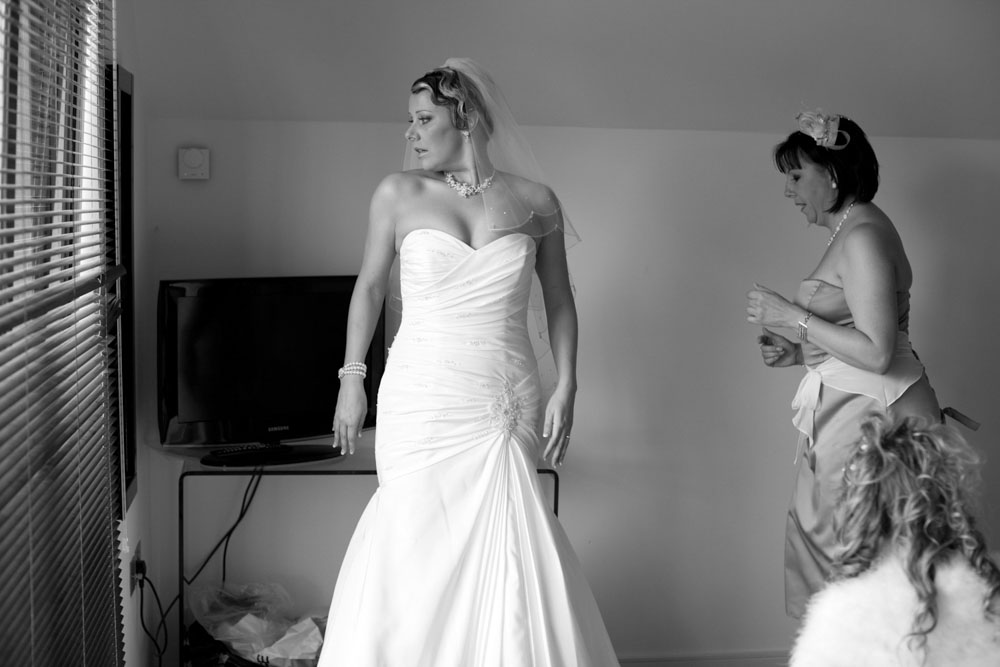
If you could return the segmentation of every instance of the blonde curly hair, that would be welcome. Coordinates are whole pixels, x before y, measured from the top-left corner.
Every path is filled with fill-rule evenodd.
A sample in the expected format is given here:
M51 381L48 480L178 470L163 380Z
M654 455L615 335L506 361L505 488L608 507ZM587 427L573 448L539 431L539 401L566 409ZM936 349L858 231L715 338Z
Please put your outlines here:
M884 415L872 414L861 424L861 439L844 469L844 485L837 512L837 532L841 548L834 561L835 578L850 578L866 572L887 549L897 549L903 556L907 576L917 593L919 606L909 637L921 649L926 648L927 636L937 626L938 616L935 568L956 555L964 557L987 584L988 592L983 602L984 615L994 616L1000 591L1000 569L988 555L983 536L976 527L971 502L978 480L979 456L952 426L911 418L893 420Z

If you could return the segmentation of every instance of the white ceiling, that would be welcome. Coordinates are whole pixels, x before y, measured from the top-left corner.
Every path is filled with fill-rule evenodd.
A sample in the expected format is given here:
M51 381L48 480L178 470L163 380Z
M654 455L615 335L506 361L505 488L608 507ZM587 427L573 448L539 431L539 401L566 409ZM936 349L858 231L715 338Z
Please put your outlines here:
M798 109L817 107L855 117L871 135L1000 139L1000 0L492 0L132 0L139 57L137 82L153 116L241 119L405 122L408 86L413 79L451 55L474 57L494 73L522 125L788 132Z

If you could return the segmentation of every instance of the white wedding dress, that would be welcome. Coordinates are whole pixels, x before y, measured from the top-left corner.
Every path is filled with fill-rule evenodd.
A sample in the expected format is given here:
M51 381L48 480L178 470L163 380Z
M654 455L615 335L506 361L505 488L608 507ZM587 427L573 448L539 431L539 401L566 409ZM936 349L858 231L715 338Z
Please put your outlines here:
M541 444L538 430L543 412L536 362L526 328L536 244L532 237L514 232L476 250L443 231L422 228L406 235L399 250L403 316L381 384L375 446L379 486L361 518L344 559L332 603L319 667L606 667L619 665L594 599L567 538L541 490L536 471Z

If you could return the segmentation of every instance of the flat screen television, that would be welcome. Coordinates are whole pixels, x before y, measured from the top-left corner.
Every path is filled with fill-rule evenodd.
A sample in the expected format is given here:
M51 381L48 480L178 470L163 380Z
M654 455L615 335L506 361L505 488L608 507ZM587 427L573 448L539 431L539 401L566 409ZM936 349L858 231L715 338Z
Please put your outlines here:
M331 435L339 385L336 372L343 365L348 311L356 276L312 276L161 280L158 293L157 343L158 363L158 427L163 447L205 447L205 465L258 466L333 458L341 453L329 444L303 441ZM364 387L369 401L365 428L375 426L377 392L385 361L385 316L381 316L365 360L369 368Z

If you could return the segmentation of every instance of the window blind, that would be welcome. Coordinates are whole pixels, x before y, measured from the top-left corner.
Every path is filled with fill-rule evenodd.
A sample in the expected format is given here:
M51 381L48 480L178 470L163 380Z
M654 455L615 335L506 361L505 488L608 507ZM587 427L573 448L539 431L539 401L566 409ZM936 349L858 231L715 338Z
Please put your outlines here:
M122 275L117 244L114 75L113 0L0 0L2 74L0 156L0 663L13 665L102 667L124 663L116 532L122 517L119 438L118 282Z

